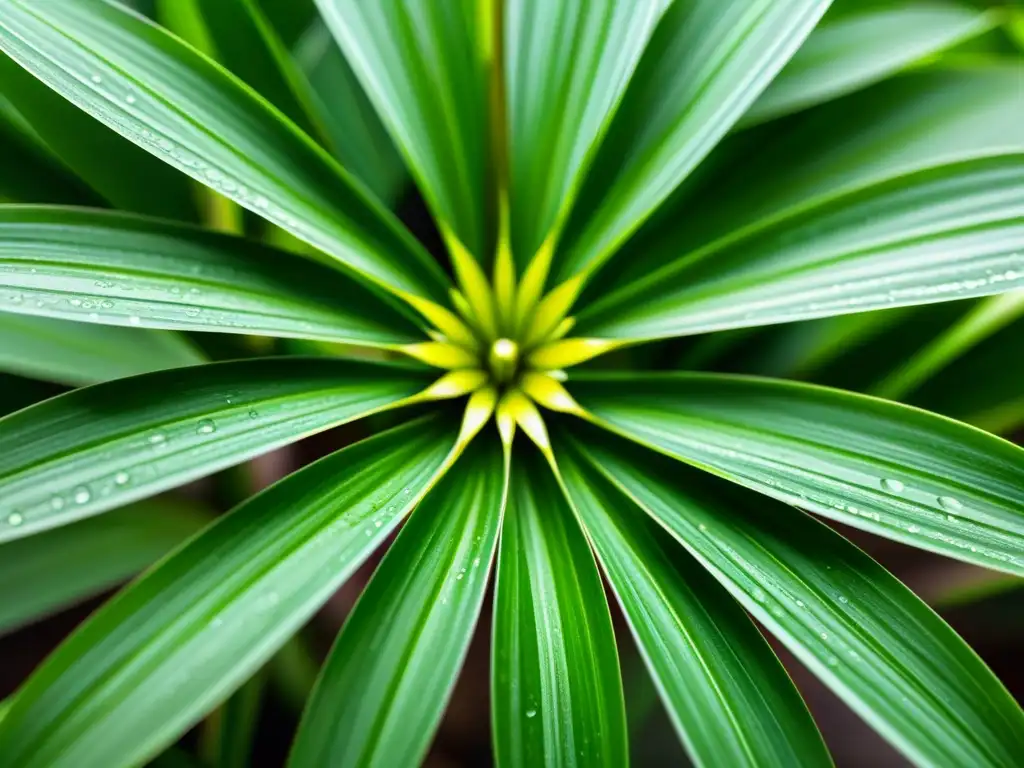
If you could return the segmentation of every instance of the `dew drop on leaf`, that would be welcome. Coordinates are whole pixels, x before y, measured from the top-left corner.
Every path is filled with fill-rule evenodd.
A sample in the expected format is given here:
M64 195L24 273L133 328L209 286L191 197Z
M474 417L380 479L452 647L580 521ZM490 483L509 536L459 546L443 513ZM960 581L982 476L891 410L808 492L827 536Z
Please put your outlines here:
M881 486L883 490L893 493L900 493L904 491L905 485L899 480L888 478L886 478L881 480Z
M166 441L166 437L161 433L157 432L152 435L148 438L148 442L152 445L161 445Z
M945 509L951 511L957 511L962 509L962 504L957 499L946 496L940 496L937 500L940 505Z
M199 422L196 430L197 434L210 434L216 431L216 426L211 419L204 419Z
M7 518L7 523L11 526L18 526L22 524L23 518L21 514L15 512L10 514Z
M50 502L51 510L58 511L62 509L65 505L64 499L60 496L53 496Z
M126 472L119 472L114 476L114 481L116 485L121 486L127 484L130 478Z
M527 718L532 718L536 716L537 712L535 709L530 709L526 710L525 714Z
M89 502L91 498L91 494L88 488L81 486L74 491L73 499L76 504L85 504Z

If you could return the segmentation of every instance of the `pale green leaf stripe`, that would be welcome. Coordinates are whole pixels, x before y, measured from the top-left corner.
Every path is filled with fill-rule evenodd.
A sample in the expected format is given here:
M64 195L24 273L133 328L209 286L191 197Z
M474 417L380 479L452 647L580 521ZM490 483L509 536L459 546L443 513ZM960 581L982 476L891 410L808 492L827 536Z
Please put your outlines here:
M713 253L685 256L582 310L576 332L580 334L633 339L661 338L996 294L1024 286L1024 153L968 161L906 176L844 196Z
M604 591L591 551L550 470L531 446L514 456L508 506L502 529L496 583L491 682L493 738L496 764L505 768L531 765L564 766L623 766L628 763L624 706L617 652Z
M77 768L88 765L121 768L142 764L232 692L286 642L388 536L441 473L456 437L435 421L419 420L338 452L281 481L220 520L101 609L48 659L19 691L13 707L0 726L0 753L8 764L26 768Z
M367 288L331 266L314 262L246 240L160 220L86 209L17 206L0 206L0 309L95 323L308 338L376 346L406 344L422 338L415 324Z
M100 326L55 319L15 314L4 311L0 313L0 370L38 379L76 386L91 384L161 370L196 365L206 362L205 357L184 338L174 333L150 330Z
M111 131L53 91L3 53L6 49L0 43L0 81L3 85L3 97L11 103L43 144L82 181L73 182L76 189L83 182L94 190L89 199L72 201L60 197L25 202L96 202L96 195L123 210L187 221L196 221L197 212L188 181L171 168ZM8 0L0 1L0 28L8 14Z
M451 0L447 2L405 3L388 0L371 4L358 0L316 0L320 13L387 128L435 216L480 260L486 255L486 182L488 143L488 74L481 45L491 31L480 28L485 14L479 14L477 0Z
M694 169L720 141L796 51L830 5L830 0L688 0L673 3L666 11L641 60L583 190L576 220L558 263L557 276L562 280L582 271L591 271L608 259Z
M0 419L0 508L0 541L26 536L110 509L228 467L300 438L395 405L422 390L431 380L406 368L321 358L274 358L214 364L143 375L77 390Z
M501 448L496 436L489 434L478 439L487 442L459 460L408 521L359 600L337 640L304 715L289 762L295 768L329 766L410 766L420 764L431 742L453 688L481 610L491 564L497 545L507 486Z
M832 20L828 14L783 70L746 114L740 124L744 127L768 121L837 97L880 81L923 59L990 30L999 21L995 13L983 12L962 3L911 0L858 9Z
M566 489L628 620L634 636L674 724L697 766L831 766L831 760L811 716L777 657L741 609L701 567L679 551L679 546L583 461L577 446L561 438L554 443Z
M570 205L594 150L616 109L663 8L662 0L619 0L597 3L583 1L511 0L504 5L505 25L504 58L508 119L509 186L512 251L520 264L527 264Z
M104 123L183 172L288 231L383 287L439 300L445 299L446 276L420 245L327 154L246 85L162 29L106 0L86 0L70 3L39 3L28 0L0 0L0 48L47 84Z
M35 536L0 545L0 591L5 595L0 605L0 635L113 587L147 567L200 529L209 519L193 504L177 500L158 498L134 504L107 514Z
M918 765L963 765L1005 768L1016 765L1024 751L1024 714L1000 682L965 643L937 615L889 573L832 530L795 509L752 496L745 491L703 478L667 458L653 455L637 456L636 450L612 437L581 431L583 449L622 490L666 527L758 620L874 728Z
M356 77L324 24L318 19L302 36L295 49L295 57L313 89L313 100L318 103L335 155L346 169L368 186L371 191L390 208L395 208L408 182L408 174L403 161Z
M910 545L1017 575L1024 575L1024 449L991 435L926 411L861 395L802 384L750 377L704 374L574 376L570 388L577 400L602 424L645 445L786 502Z

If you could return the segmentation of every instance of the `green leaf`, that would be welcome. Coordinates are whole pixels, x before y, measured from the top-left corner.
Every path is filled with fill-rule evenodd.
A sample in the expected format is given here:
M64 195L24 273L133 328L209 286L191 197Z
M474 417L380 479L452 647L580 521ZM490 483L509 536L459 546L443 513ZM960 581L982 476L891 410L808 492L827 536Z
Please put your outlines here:
M893 75L921 60L988 31L994 27L998 19L996 14L983 12L959 2L906 0L873 7L869 6L835 18L828 14L784 69L746 114L741 122L744 127L774 119L860 89Z
M300 438L398 404L422 390L430 381L412 369L323 358L274 358L179 369L114 381L75 391L0 419L0 444L10 446L0 456L0 541L29 535L110 509L228 467Z
M0 42L0 79L3 95L31 126L33 131L60 160L103 198L118 207L130 211L188 221L197 220L196 208L186 179L89 116L61 97L3 53L11 54L5 42ZM9 0L4 0L0 31L4 28L12 11ZM55 197L37 202L82 202Z
M316 11L314 0L258 0L258 4L283 42L290 47L294 46L316 17Z
M321 121L311 100L310 86L292 59L290 53L255 0L170 0L177 14L189 14L202 26L212 51L201 49L244 81L257 93L277 108L297 126L314 138L322 138Z
M1013 574L1024 575L1024 449L978 430L915 408L842 391L780 381L735 376L690 374L645 375L634 374L573 377L570 390L582 406L592 412L599 423L652 448L766 494L833 519L914 546Z
M488 148L486 51L480 49L490 34L474 0L407 4L392 2L369 4L355 0L316 0L320 12L391 135L439 224L453 234L477 259L484 259L486 244L486 167Z
M387 347L423 339L416 325L368 289L333 267L242 239L159 220L84 209L0 206L0 309L98 323L175 329L299 337Z
M538 452L531 450L515 454L508 507L502 529L497 573L492 654L492 717L496 763L502 766L547 765L627 765L625 713L617 653L603 587L590 549L549 468L545 466Z
M1024 68L1017 65L921 74L899 78L738 138L743 144L724 149L719 175L694 198L681 200L629 244L589 290L575 333L623 338L656 338L999 293L1024 283L1024 123L1015 119L1020 104L1019 85Z
M6 596L0 606L0 635L55 611L109 589L147 567L199 530L208 520L190 503L160 498L138 503L96 518L86 520L32 537L0 545L0 590Z
M295 766L390 766L419 764L431 742L453 688L480 613L501 524L507 482L499 441L489 434L484 445L459 460L408 521L356 605L337 640L307 708L288 764Z
M811 716L777 657L742 610L700 565L679 552L677 545L593 468L585 465L580 445L559 438L555 447L566 489L627 618L638 645L677 731L698 766L829 766L831 761Z
M552 230L560 227L600 139L611 119L663 9L661 0L644 0L640 2L584 3L550 2L546 0L510 0L505 6L504 68L508 101L509 183L512 250L520 264L526 265Z
M890 399L902 399L935 373L950 365L974 346L1024 316L1024 291L1017 291L988 299L980 303L963 317L917 352L871 390L873 394Z
M316 144L244 84L164 30L106 0L91 0L70 4L36 3L29 0L3 0L4 13L0 21L0 48L63 95L152 154L319 249L357 273L387 289L444 301L447 281L441 269L385 209L375 202Z
M246 768L251 765L253 747L266 681L265 670L259 670L220 707L208 716L202 727L199 750L206 758L206 762L220 768Z
M79 203L102 205L102 198L85 185L48 149L5 101L0 91L0 197L19 202Z
M665 13L642 58L607 137L592 166L557 266L559 280L594 269L609 258L709 153L726 134L800 46L830 4L828 0L782 0L752 3L747 0L683 0L673 3Z
M195 365L205 362L205 357L182 337L173 333L149 330L99 326L49 318L14 314L0 311L0 370L49 381L77 386L167 369Z
M591 460L625 493L667 528L734 596L761 623L876 730L918 765L1012 766L1024 751L1024 713L978 657L938 616L889 573L839 535L798 510L766 500L716 481L708 488L697 474L664 457L637 453L636 449L590 430L579 433Z
M220 520L105 606L58 649L18 692L14 705L0 726L0 755L22 768L52 768L91 765L118 768L142 764L228 695L266 661L335 592L371 552L383 542L434 481L444 465L455 438L435 421L417 421L335 453L278 483Z
M318 19L305 33L296 45L295 56L314 91L313 98L318 103L335 155L345 167L390 208L395 208L408 182L408 174L403 161L352 70L324 24Z

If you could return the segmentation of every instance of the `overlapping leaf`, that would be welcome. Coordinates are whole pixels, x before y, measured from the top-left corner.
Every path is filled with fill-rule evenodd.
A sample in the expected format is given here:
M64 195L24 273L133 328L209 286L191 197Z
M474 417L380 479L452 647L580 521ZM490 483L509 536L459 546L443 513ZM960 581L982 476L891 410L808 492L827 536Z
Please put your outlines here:
M118 768L141 764L175 738L246 679L296 631L392 531L434 482L454 442L454 436L437 422L419 420L343 450L300 471L236 509L104 607L47 660L20 691L11 710L0 725L0 753L8 763L28 768L100 765Z
M468 0L434 3L365 3L358 0L316 0L320 12L402 154L439 224L453 234L478 259L484 258L487 244L485 225L487 196L485 185L488 144L486 40L491 36L486 14L478 13L478 3Z
M832 530L791 507L761 499L718 482L705 489L696 474L661 456L640 455L617 439L588 430L580 435L580 450L627 495L661 523L760 621L863 718L917 764L1010 766L1024 750L1024 712L977 656L940 618L890 574Z
M248 241L162 221L85 209L0 206L0 309L91 322L176 329L316 338L332 341L388 346L422 339L414 323L368 289L336 269Z
M594 303L583 310L577 332L627 338L654 338L997 293L1024 284L1024 126L1015 117L1020 108L1021 66L1009 65L962 71L934 72L898 79L800 115L778 129L768 126L723 162L722 173L696 197L685 198L620 252L590 292Z
M410 519L374 575L339 636L309 704L289 762L295 768L325 766L374 766L415 765L422 761L449 698L482 607L490 567L497 545L507 481L498 440L487 434L486 443L459 461Z
M207 522L207 518L188 502L160 498L134 504L114 512L32 537L0 545L0 588L6 596L0 606L0 635L69 605L109 589L146 568L197 531Z
M592 270L609 258L714 148L795 52L830 5L830 0L779 0L775 2L740 0L681 0L667 9L641 60L606 139L593 164L557 267L557 277L564 279L582 270Z
M600 577L585 538L552 475L534 450L514 456L508 506L502 530L498 563L492 657L492 715L496 761L507 766L545 764L624 765L628 762L621 682L615 643Z
M381 206L367 196L323 150L241 82L163 30L105 0L86 0L80 3L37 3L26 0L1 0L0 49L60 93L149 152L326 253L354 271L384 287L444 301L446 280L439 267Z
M829 14L808 38L790 62L740 121L744 127L780 117L873 84L929 56L990 30L997 23L998 17L961 3L930 0L899 0L885 4L847 4L852 10L844 14Z
M832 764L812 719L782 666L761 635L740 608L699 565L680 553L677 545L597 473L587 467L570 441L563 438L554 442L566 488L625 613L641 651L679 734L697 765L804 766Z
M403 368L320 358L281 358L217 364L160 372L80 389L0 419L0 442L6 447L0 456L0 541L25 536L110 509L238 463L299 438L399 403L423 389L428 381Z
M787 502L892 539L1006 572L1024 575L1024 449L973 428L916 409L842 391L766 379L696 374L637 375L574 377L569 388L580 404L612 429L667 454Z
M504 70L507 90L509 178L512 250L518 261L525 266L551 231L560 226L598 142L615 111L665 4L659 0L600 3L535 0L513 0L505 4Z
M91 384L161 370L201 364L207 361L202 353L177 334L158 331L91 325L44 317L37 317L0 312L0 370L53 382L74 385Z

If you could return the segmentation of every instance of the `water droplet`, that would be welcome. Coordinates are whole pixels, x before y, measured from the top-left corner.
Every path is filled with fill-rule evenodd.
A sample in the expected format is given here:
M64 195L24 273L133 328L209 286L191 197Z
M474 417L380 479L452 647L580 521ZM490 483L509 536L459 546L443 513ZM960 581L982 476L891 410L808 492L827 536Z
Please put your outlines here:
M848 602L848 598L843 595L839 595L838 598L839 602L843 604L847 604Z
M18 526L22 524L23 518L21 514L15 512L8 515L7 519L7 523L11 526Z
M50 502L51 510L58 511L62 509L65 505L65 500L60 496L53 496Z
M527 718L532 718L536 716L537 712L535 709L530 709L526 710L525 714Z
M111 309L115 306L113 301L109 300L103 300L100 304L101 307L105 309Z
M380 528L382 525L382 521L380 520L376 520L374 523L374 524L376 528Z
M830 667L834 667L838 665L838 660L835 656L831 656L827 658L827 663Z
M71 306L78 307L82 306L82 300L77 298L71 298L73 299L69 299L69 303Z
M166 437L161 433L158 432L153 434L148 438L148 442L152 445L159 445L165 443Z
M900 493L904 491L905 487L904 483L898 480L889 478L886 478L881 480L881 486L883 490L893 493Z
M481 561L481 557L476 557L473 561L473 566L474 568L479 566Z
M131 325L136 326L140 324L141 320L139 316L131 315L128 320Z
M93 83L98 84L102 83L102 78L100 75L96 74L90 78Z
M828 638L828 634L825 632L820 633L821 640L827 640Z
M937 500L940 505L945 509L951 511L956 511L961 510L963 505L956 498L945 496L940 496Z
M459 580L463 579L464 575L463 573L459 573L456 577L457 580Z
M802 608L806 607L802 600L797 600L796 603L797 607Z
M411 493L411 489L407 487L405 489L404 487L403 493L406 495L410 495Z
M907 531L912 534L918 533L921 529L917 526L915 525L911 525L907 527Z
M76 504L85 504L89 502L91 498L91 494L88 488L81 486L74 491L73 499Z
M707 531L707 527L705 524L701 523L698 527L701 532L705 532Z
M198 424L196 430L197 434L210 434L216 431L216 427L213 421L209 419L203 419Z
M133 94L128 94L125 98L126 103L131 104L135 104L136 102L136 98Z
M119 472L115 475L114 480L115 484L119 486L123 486L129 482L130 476L125 472Z
M256 410L250 410L248 413L249 418L254 420L258 418L259 414Z

